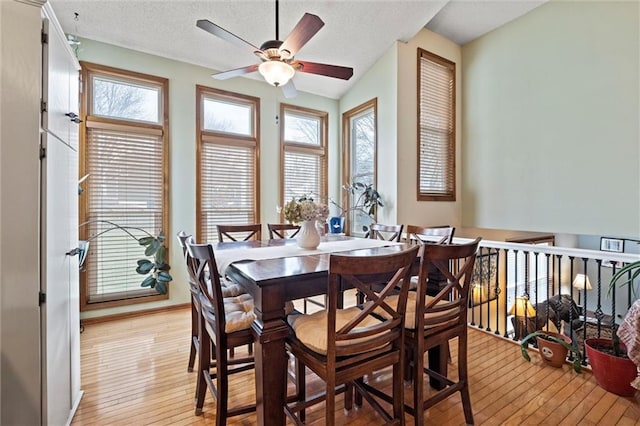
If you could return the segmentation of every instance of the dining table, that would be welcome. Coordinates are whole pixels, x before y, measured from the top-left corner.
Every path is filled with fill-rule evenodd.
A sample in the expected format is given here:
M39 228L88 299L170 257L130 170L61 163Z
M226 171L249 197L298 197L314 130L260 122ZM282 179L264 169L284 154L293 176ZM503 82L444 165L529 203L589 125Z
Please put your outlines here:
M255 361L256 412L258 425L285 425L284 407L286 395L287 355L285 349L285 340L291 332L285 318L285 302L325 294L327 290L329 259L331 253L365 256L388 254L406 249L406 244L329 234L323 236L317 249L307 250L297 247L295 239L285 239L238 242L225 242L212 244L220 274L240 285L253 297L256 318L251 327L255 335L254 355ZM348 287L342 287L339 291L345 291Z

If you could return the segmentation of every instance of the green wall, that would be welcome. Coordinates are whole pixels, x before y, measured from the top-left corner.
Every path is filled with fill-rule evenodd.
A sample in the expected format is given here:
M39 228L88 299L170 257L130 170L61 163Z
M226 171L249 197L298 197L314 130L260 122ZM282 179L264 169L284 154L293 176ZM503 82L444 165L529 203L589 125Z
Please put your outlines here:
M614 2L553 1L463 47L462 73L463 77L462 119L463 125L463 225L467 226L581 234L636 237L640 234L640 116L639 101L640 23L638 2Z

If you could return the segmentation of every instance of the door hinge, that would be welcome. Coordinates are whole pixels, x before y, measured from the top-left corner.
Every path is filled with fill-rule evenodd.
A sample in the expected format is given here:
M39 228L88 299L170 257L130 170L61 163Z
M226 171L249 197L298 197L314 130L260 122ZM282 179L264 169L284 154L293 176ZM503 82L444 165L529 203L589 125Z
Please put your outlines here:
M44 305L42 304L46 303L46 293L40 292L39 293L39 306Z
M48 34L46 32L42 31L41 34L41 43L44 44L48 44Z
M40 159L44 159L46 156L46 148L42 146L40 148L39 157Z
M46 112L47 110L47 102L43 100L41 100L41 112Z

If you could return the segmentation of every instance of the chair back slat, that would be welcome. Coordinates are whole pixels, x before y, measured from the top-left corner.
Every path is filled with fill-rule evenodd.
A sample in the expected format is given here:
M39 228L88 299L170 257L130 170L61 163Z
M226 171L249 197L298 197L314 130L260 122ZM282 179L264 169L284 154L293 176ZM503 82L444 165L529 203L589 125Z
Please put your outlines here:
M434 242L440 244L451 244L452 242L455 231L455 227L447 225L423 227L424 226L408 225L406 227L406 238L407 242L415 243ZM439 241L433 241L423 238L426 237L440 237Z
M268 224L269 238L272 239L279 239L294 238L298 233L301 226L287 223L283 223L275 224L272 223Z
M425 334L434 332L438 329L454 326L466 327L469 289L478 246L481 239L478 238L472 242L465 244L452 244L448 245L428 244L424 245L421 262L417 292L416 319L416 330L426 329ZM428 265L434 265L445 278L446 283L436 295L427 299Z
M218 237L218 242L233 241L238 241L261 240L261 234L262 224L242 224L238 225L234 224L228 225L221 225L217 225Z
M387 225L376 223L370 225L369 230L365 235L365 238L377 239L382 240L393 241L400 242L404 225Z
M195 244L192 239L187 239L186 244L190 259L189 270L190 274L199 287L202 313L209 321L208 322L215 327L215 335L219 336L223 334L225 329L225 317L221 284L212 246L209 244Z
M394 342L402 332L404 326L403 317L406 307L406 301L412 266L417 259L418 247L416 246L392 254L371 256L355 256L331 254L329 264L327 327L327 357L339 357L367 351ZM340 287L345 285L363 292L367 297L367 302L361 307L361 311L336 331L337 300ZM389 318L382 318L372 322L372 314L377 308L381 308L388 313ZM388 297L396 293L400 289L400 302L393 306L386 301ZM369 278L376 276L376 288L382 287L382 291L373 291Z

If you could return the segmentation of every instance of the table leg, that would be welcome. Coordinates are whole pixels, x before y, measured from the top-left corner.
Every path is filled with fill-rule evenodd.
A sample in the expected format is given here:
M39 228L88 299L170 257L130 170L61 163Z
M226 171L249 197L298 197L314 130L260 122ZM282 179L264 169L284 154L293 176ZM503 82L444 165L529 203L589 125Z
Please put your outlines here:
M254 354L255 359L256 403L257 424L261 426L285 425L284 407L286 395L286 384L285 379L287 365L284 341L290 330L281 318L264 322L258 320L254 321L253 329L257 336Z

